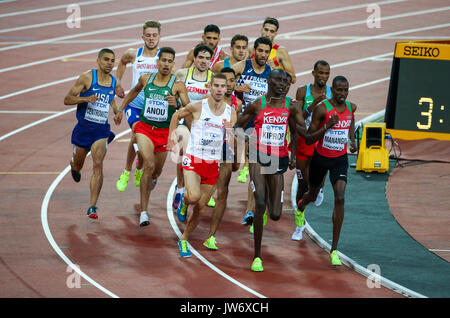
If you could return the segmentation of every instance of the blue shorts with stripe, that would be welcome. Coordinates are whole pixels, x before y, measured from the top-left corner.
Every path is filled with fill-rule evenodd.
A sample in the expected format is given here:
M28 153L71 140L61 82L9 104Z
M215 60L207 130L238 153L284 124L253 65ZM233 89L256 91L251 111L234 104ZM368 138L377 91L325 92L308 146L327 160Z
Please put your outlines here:
M127 105L124 111L130 128L132 129L134 124L139 121L140 117L141 109Z
M108 138L108 144L115 138L115 134L110 130L110 125L108 124L104 126L104 128L99 129L98 127L88 126L83 126L77 123L73 129L72 134L71 141L73 145L83 148L89 151L94 143L98 140Z

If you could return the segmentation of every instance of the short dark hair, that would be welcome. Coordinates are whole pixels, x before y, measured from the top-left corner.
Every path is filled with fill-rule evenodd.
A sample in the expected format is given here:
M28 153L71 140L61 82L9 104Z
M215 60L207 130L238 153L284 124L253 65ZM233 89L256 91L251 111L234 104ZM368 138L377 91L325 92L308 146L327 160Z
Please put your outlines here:
M332 87L336 87L339 82L343 82L347 83L347 85L349 84L348 80L343 76L341 75L337 75L339 76L334 77L332 83Z
M256 39L254 43L254 48L256 51L256 47L257 48L259 44L263 44L271 46L270 47L271 50L272 48L272 43L269 38L265 37L260 37Z
M319 65L328 66L328 67L330 66L328 62L324 60L319 60L315 62L314 66L314 70L316 70L318 66Z
M206 34L208 32L212 32L216 33L220 35L220 30L218 26L213 24L211 24L207 25L204 29L204 34Z
M204 43L205 42L200 42L202 43L197 44L194 49L193 51L194 57L197 57L199 53L203 51L208 51L206 52L210 53L211 58L213 57L214 53L210 46Z
M213 73L211 77L210 83L212 84L213 83L215 79L225 79L223 80L227 81L227 78L223 73L219 72L217 73Z
M221 69L220 72L223 73L232 73L235 77L236 75L236 73L233 68L229 67L225 67Z
M268 17L264 20L263 25L263 26L268 23L269 24L275 25L277 29L276 31L278 31L279 27L279 23L277 19L276 18Z
M172 54L174 59L175 59L176 52L175 51L172 47L164 47L160 48L159 56L161 57L163 53L168 53Z
M114 55L115 57L115 55L114 51L108 48L104 48L100 50L98 54L98 58L100 58L106 53L110 53Z
M244 35L238 34L237 34L233 36L231 40L231 47L233 47L236 41L242 40L248 43L248 37Z

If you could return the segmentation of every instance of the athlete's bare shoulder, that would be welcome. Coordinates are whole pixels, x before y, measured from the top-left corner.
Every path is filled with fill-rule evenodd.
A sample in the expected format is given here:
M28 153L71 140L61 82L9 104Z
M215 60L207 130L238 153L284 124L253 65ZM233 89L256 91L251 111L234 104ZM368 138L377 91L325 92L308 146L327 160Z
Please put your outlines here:
M177 76L177 81L181 81L184 82L186 78L188 70L188 68L182 68L178 70L175 72L176 78Z
M304 86L298 87L296 93L296 99L299 100L303 99L304 98L306 94L306 90L307 86L305 84Z

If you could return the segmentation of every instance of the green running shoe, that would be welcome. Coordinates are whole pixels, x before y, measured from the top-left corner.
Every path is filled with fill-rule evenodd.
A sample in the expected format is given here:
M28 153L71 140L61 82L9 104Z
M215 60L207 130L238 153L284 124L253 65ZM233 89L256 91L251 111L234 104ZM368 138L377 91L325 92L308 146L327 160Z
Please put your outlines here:
M214 236L212 236L208 238L203 244L203 245L209 249L214 250L218 250L218 247L216 245L216 240Z
M330 253L330 260L332 265L337 266L341 266L342 264L338 255L338 254L337 250L335 250Z
M207 206L211 207L215 207L215 203L216 204L214 199L211 195L211 197L208 203L207 202Z
M239 176L237 177L237 181L241 183L246 183L247 181L247 176L249 175L249 171L247 166L244 166L244 168L240 170L239 171Z
M130 172L124 170L116 184L116 186L117 190L122 192L126 190L128 181L130 177Z
M134 180L136 187L140 187L140 183L143 172L143 170L140 170L136 169L135 172Z
M187 245L187 241L185 240L180 240L178 243L180 255L181 257L186 258L191 257L191 253Z
M304 211L300 211L298 208L295 213L295 222L298 227L302 227L303 226L305 222L305 218Z
M252 264L251 269L253 271L257 272L261 272L263 271L262 260L258 257L256 258L255 258Z
M268 217L267 210L266 210L263 216L263 226L266 226L267 225ZM254 232L253 224L251 225L249 230L252 235Z

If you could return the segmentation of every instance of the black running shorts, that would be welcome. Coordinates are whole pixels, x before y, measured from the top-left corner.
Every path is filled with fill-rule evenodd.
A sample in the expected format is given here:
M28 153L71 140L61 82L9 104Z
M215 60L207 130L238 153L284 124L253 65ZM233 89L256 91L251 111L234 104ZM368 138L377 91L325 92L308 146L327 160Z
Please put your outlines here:
M342 180L347 182L348 162L348 158L347 154L337 157L327 157L320 155L315 150L310 163L309 178L309 183L314 187L320 187L323 179L328 170L329 172L329 178L332 185L334 185L338 180Z

